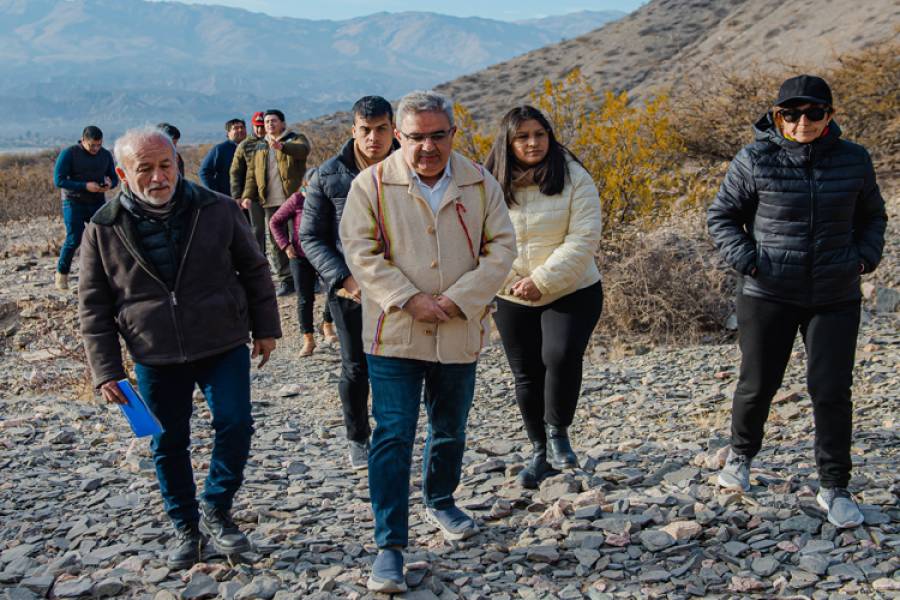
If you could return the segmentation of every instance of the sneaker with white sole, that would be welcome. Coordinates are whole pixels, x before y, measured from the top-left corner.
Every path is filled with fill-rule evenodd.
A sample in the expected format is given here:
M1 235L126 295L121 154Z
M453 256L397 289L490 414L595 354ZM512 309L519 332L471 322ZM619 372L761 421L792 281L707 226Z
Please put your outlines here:
M437 509L426 506L426 518L440 529L445 539L449 541L458 541L466 539L476 534L479 530L477 525L472 518L456 506L452 506L447 509Z
M719 473L717 480L718 485L724 488L731 489L739 489L743 491L749 491L751 486L749 478L751 461L749 457L737 453L730 449L724 466Z
M408 590L403 572L403 565L404 561L402 553L399 549L391 548L385 548L380 550L373 565L371 574L367 582L367 589L374 592L390 594L402 593Z
M839 487L829 488L821 487L816 498L817 502L821 508L827 511L827 517L829 522L837 528L855 528L863 523L864 517L852 496L846 488Z
M350 465L353 470L363 470L368 469L369 441L361 442L350 440L349 445L349 457Z

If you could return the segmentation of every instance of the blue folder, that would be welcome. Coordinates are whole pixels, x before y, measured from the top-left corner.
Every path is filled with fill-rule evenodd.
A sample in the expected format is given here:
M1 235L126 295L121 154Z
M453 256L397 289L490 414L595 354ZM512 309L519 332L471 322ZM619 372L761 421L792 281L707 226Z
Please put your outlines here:
M160 434L164 431L159 421L127 379L117 381L117 386L123 393L128 400L128 404L119 404L132 429L136 437L143 437Z

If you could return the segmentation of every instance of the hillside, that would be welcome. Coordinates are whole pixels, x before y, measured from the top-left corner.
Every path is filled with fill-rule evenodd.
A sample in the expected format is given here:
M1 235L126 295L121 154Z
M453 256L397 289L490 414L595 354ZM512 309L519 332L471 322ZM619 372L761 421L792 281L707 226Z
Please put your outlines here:
M460 18L426 12L382 13L341 21L278 18L227 7L137 0L0 0L0 114L16 116L3 121L0 146L47 145L69 141L87 122L95 122L110 134L135 124L165 120L178 124L189 142L215 139L225 119L278 105L292 118L306 118L339 109L359 96L372 92L395 98L411 89L430 86L559 40L565 35L582 33L624 13L596 12L516 23L479 18ZM441 48L441 52L422 52L422 48Z
M528 99L530 93L544 78L557 79L578 67L596 90L628 90L639 97L667 85L678 86L680 81L711 68L736 69L749 64L771 65L797 63L825 66L834 62L839 54L857 49L895 34L900 22L900 4L894 0L867 0L863 2L796 0L789 3L790 10L784 10L785 3L778 0L651 0L648 4L620 20L578 37L545 47L440 85L437 89L467 106L478 120L494 120L505 108Z

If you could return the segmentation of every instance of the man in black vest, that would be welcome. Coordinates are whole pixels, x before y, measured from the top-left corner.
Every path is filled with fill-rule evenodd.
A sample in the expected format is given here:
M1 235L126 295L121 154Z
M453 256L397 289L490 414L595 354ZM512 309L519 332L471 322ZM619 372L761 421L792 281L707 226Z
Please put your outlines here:
M98 127L91 125L84 128L80 142L63 150L56 161L54 173L54 185L60 189L63 205L63 217L66 229L66 237L60 252L55 279L55 285L60 291L68 289L68 276L75 250L79 247L85 227L93 215L105 203L105 192L117 186L119 181L115 171L115 164L111 153L102 147L103 133Z

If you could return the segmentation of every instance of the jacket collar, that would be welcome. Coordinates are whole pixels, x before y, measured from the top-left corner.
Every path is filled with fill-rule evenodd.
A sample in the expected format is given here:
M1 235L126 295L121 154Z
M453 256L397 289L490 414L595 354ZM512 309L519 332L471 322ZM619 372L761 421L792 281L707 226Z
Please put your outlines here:
M483 167L453 150L450 158L452 177L451 188L453 183L459 187L473 185L484 181ZM383 166L382 178L383 184L402 185L409 185L414 182L410 169L404 159L402 152L395 152L382 162Z
M179 178L179 182L175 192L179 202L183 202L193 208L201 208L215 202L217 194L200 187L189 181ZM122 201L122 197L126 192L122 188L115 197L104 205L93 217L91 221L99 225L113 225L117 220L121 212L125 211Z
M786 139L775 126L772 113L768 112L755 123L753 127L756 140L772 143L792 153L808 152L813 150L817 152L831 148L839 141L842 132L836 121L832 119L828 126L828 130L825 136L806 144Z

